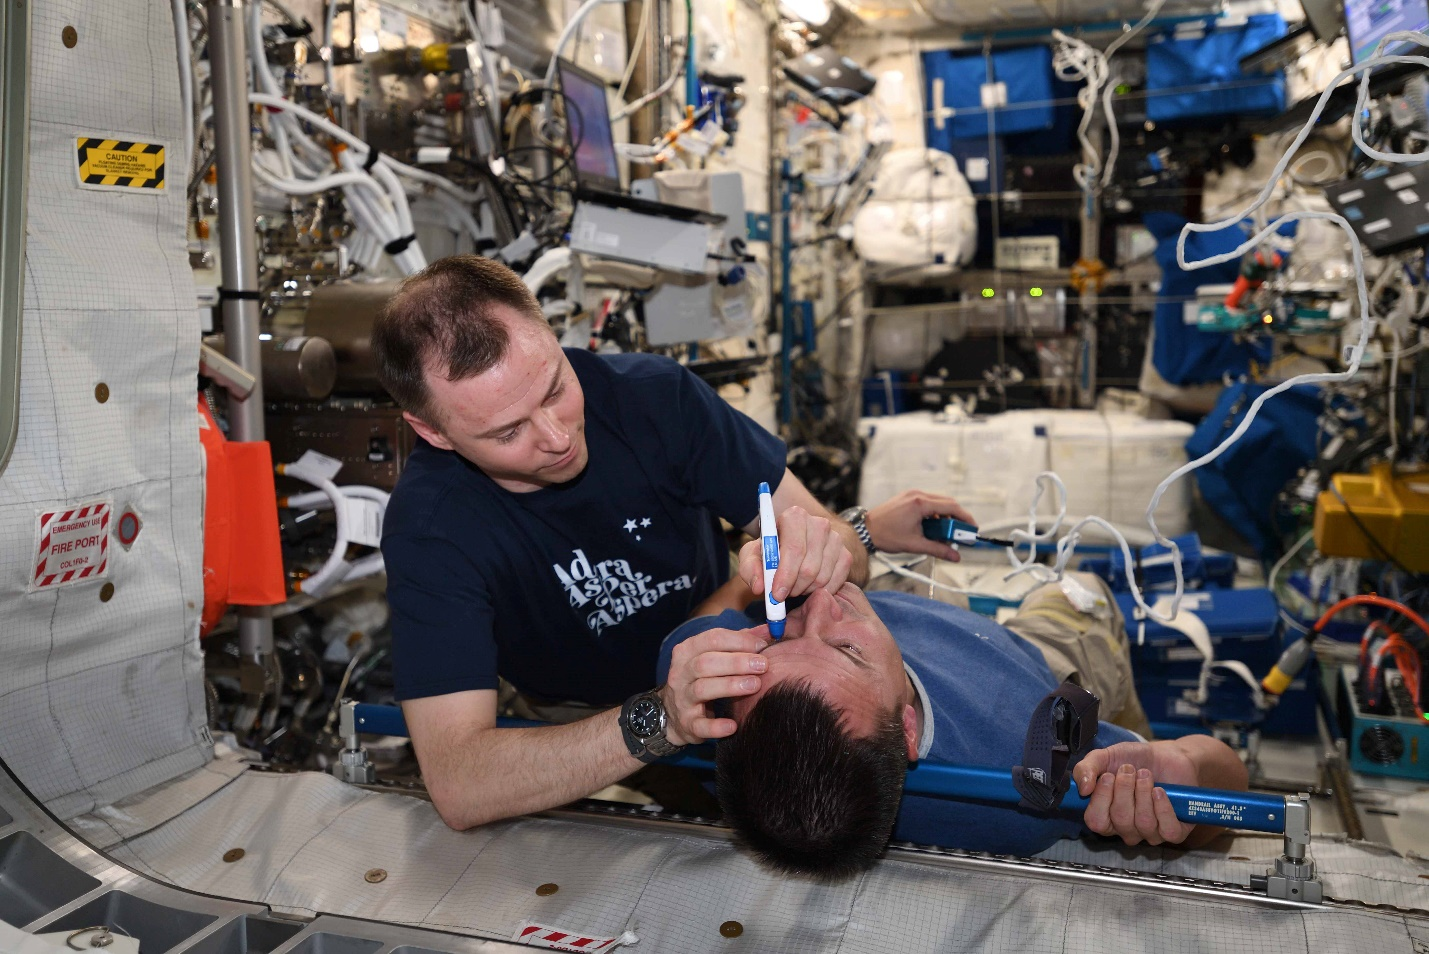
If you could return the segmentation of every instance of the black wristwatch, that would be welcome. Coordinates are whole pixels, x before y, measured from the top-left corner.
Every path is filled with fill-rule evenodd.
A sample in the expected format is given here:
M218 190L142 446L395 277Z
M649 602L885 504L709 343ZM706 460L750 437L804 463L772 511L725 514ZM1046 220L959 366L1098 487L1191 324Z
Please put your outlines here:
M624 740L632 756L647 764L677 753L682 747L674 744L667 739L668 714L657 690L652 690L631 696L622 706L619 721Z
M868 510L860 506L854 506L843 511L838 515L840 519L851 524L868 553L873 554L877 551L866 524Z

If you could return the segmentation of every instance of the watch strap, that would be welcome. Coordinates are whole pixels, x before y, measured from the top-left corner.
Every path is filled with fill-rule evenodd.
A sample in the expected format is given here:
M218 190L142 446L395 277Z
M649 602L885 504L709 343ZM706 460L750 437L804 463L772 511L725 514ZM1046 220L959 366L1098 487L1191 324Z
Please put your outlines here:
M664 712L664 702L654 690L635 694L622 705L619 719L619 723L626 746L632 756L648 764L677 753L681 748L668 740L662 732L656 736L645 738L639 736L630 728L629 719L632 708L637 701L648 698L653 700Z
M873 554L877 551L866 524L866 519L868 512L866 508L855 506L840 513L839 517L849 523L852 527L868 553Z

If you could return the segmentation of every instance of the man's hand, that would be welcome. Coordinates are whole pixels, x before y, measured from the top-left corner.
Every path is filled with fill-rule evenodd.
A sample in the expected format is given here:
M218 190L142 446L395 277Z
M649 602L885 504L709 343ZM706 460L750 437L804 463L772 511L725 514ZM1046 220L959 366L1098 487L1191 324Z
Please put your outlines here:
M923 534L921 523L925 517L948 516L976 525L974 518L952 498L916 490L908 490L870 510L865 521L874 545L878 550L893 553L914 553L927 554L955 562L960 559L959 552L950 545L928 539Z
M834 531L832 521L826 517L812 515L801 506L791 506L776 517L779 538L780 560L773 582L773 598L779 602L823 588L836 592L849 578L853 557L843 536ZM764 595L762 540L756 538L741 548L739 556L739 574L758 598Z
M1181 747L1167 743L1124 742L1089 752L1076 766L1074 774L1079 794L1091 797L1083 821L1089 829L1103 835L1119 835L1128 846L1144 842L1153 845L1182 843L1197 826L1179 821L1164 790L1154 784L1200 785L1196 763Z
M737 730L734 719L715 717L709 705L716 700L750 695L760 690L760 674L767 668L767 661L757 653L769 644L767 626L747 630L711 629L690 638L674 647L666 685L659 690L668 715L666 738L678 746L730 736Z

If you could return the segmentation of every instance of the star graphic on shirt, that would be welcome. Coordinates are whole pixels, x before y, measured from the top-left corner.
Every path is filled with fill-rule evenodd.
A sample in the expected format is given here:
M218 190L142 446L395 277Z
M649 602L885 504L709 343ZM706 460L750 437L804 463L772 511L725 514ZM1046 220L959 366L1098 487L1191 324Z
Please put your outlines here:
M642 528L646 528L650 527L652 522L649 517L646 517L641 520L640 525Z
M627 520L624 525L624 529L628 532L633 532L636 528L636 520L632 518Z

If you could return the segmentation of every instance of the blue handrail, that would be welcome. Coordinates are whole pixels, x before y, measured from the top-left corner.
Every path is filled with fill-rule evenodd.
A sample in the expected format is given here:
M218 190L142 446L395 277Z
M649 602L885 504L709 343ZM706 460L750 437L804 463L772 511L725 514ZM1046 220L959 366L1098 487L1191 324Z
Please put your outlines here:
M1245 830L1280 834L1284 832L1285 799L1280 796L1254 792L1231 791L1162 784L1179 820L1194 824L1211 824ZM1009 770L921 762L907 771L904 794L1009 804L1016 804L1020 797L1013 784ZM358 703L353 711L358 732L407 737L408 731L400 707ZM683 753L664 761L671 765L713 771L714 762L695 753ZM1072 788L1061 802L1064 809L1082 812L1089 802ZM529 728L547 724L528 720L498 718L497 725L503 728Z

